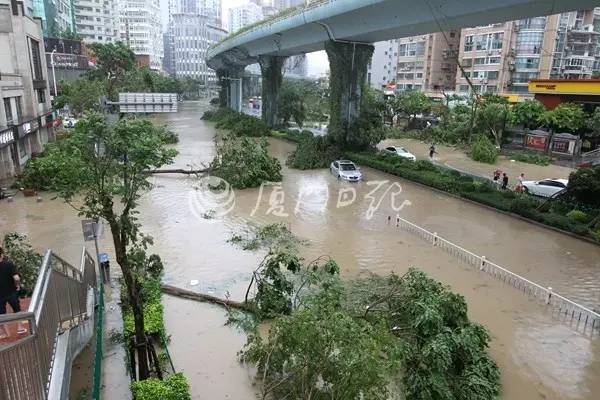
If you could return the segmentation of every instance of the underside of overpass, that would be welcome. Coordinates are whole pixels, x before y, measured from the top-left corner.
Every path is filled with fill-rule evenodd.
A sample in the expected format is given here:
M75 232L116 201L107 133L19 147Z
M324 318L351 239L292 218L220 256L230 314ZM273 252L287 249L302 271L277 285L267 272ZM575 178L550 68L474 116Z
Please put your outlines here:
M276 104L281 77L281 68L274 64L265 64L265 60L281 60L289 56L327 49L330 61L332 82L339 85L341 78L345 79L346 88L332 88L331 105L332 123L341 126L350 126L358 111L352 107L360 105L360 88L355 85L364 79L358 74L363 74L371 58L357 57L356 49L368 49L373 42L428 33L444 31L583 9L590 9L599 5L597 0L314 0L241 32L235 33L208 51L206 63L224 77L236 75L239 68L261 61L262 79L268 90L263 89L263 104L267 104L263 112L263 120L272 125L278 120ZM242 83L239 79L220 79L225 93L238 93L237 89L232 87ZM241 104L230 95L227 104L234 109L241 110ZM332 58L350 70L334 68ZM333 76L339 73L345 76Z

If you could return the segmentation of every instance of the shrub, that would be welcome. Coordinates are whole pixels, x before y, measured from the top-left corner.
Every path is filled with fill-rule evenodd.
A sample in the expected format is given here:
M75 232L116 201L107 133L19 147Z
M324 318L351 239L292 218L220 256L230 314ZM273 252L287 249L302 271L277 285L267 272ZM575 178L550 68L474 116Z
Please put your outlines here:
M419 160L415 162L414 163L415 169L423 171L435 171L438 169L437 168L434 164L429 161L425 160Z
M542 153L532 152L518 152L510 154L511 158L517 161L533 164L539 165L546 166L550 164L551 158Z
M522 195L516 197L512 202L510 207L510 211L520 215L527 216L532 216L534 212L537 205L537 202L530 197L526 195Z
M325 137L312 137L301 140L294 151L289 156L286 163L292 168L304 170L310 169L325 168L329 167L330 162L338 157L340 153L341 153L337 147L329 143Z
M586 223L590 220L588 216L585 212L575 209L572 210L566 214L567 217L572 220L577 222Z
M22 286L30 292L33 291L43 259L42 255L36 252L29 243L26 236L13 232L5 234L3 242L3 247L5 252L5 256L16 266L21 279Z
M600 208L600 165L593 168L581 168L570 174L567 191L577 202L589 205L593 207Z
M223 129L230 130L235 136L248 136L252 137L269 136L271 131L267 124L260 119L247 115L243 113L239 113L228 108L219 108L221 109L205 111L201 119L216 122L217 129Z
M241 139L227 135L221 143L217 143L216 152L217 154L211 164L211 169L213 174L227 181L233 188L241 189L261 186L260 185L265 182L276 182L281 181L282 177L281 172L281 165L278 160L268 154L268 142L264 138L259 140L242 137Z
M131 389L134 400L191 400L191 396L189 391L189 387L186 377L181 373L177 373L164 380L160 380L155 378L151 378L143 381L131 382Z
M498 151L494 145L486 136L480 135L475 140L472 145L470 150L469 155L473 160L486 163L493 164L495 163L498 156Z

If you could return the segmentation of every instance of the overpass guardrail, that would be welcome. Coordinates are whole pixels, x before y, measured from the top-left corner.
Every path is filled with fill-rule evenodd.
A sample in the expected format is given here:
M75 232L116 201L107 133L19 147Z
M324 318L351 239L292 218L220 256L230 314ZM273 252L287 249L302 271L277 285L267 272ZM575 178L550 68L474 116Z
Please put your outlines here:
M587 332L596 333L600 332L600 314L590 309L554 292L551 287L546 288L528 279L510 271L486 259L486 257L477 255L441 237L437 233L429 231L407 220L397 216L395 225L419 237L453 256L462 262L492 276L517 289L550 308L563 320L569 323L573 328Z
M0 315L0 324L10 332L18 325L21 331L15 340L0 345L0 400L48 400L51 381L56 363L57 349L60 336L94 318L94 303L97 285L95 263L87 251L83 248L80 268L74 267L49 250L45 254L27 312Z

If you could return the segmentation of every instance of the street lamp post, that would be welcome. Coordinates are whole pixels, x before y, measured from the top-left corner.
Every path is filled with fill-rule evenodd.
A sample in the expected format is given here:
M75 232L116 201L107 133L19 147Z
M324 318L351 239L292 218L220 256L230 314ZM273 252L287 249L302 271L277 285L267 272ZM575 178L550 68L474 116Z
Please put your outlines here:
M56 49L53 49L51 53L51 66L52 66L53 82L54 96L56 99L57 95L57 86L56 79L55 68L54 55L56 51Z

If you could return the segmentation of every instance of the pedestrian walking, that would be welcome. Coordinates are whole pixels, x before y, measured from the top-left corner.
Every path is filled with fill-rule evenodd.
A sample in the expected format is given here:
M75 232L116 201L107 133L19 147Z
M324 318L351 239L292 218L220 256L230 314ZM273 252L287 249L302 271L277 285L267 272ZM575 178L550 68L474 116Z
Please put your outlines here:
M9 260L5 256L3 248L0 246L0 315L7 314L7 304L10 305L14 313L20 312L21 311L18 293L20 289L20 277L18 274L16 266ZM10 334L3 325L0 325L0 339L8 338ZM27 331L20 321L17 329L19 334L25 334Z
M433 160L434 154L438 154L435 149L435 145L433 142L431 146L430 145L429 154L430 160Z
M495 184L499 184L501 182L499 182L502 172L501 170L497 169L494 172L493 176L493 180Z
M502 182L501 190L506 190L507 188L508 183L509 179L506 173L503 173Z
M521 193L525 190L524 189L523 183L525 178L525 174L523 173L521 173L518 179L518 184L516 188L516 192Z

